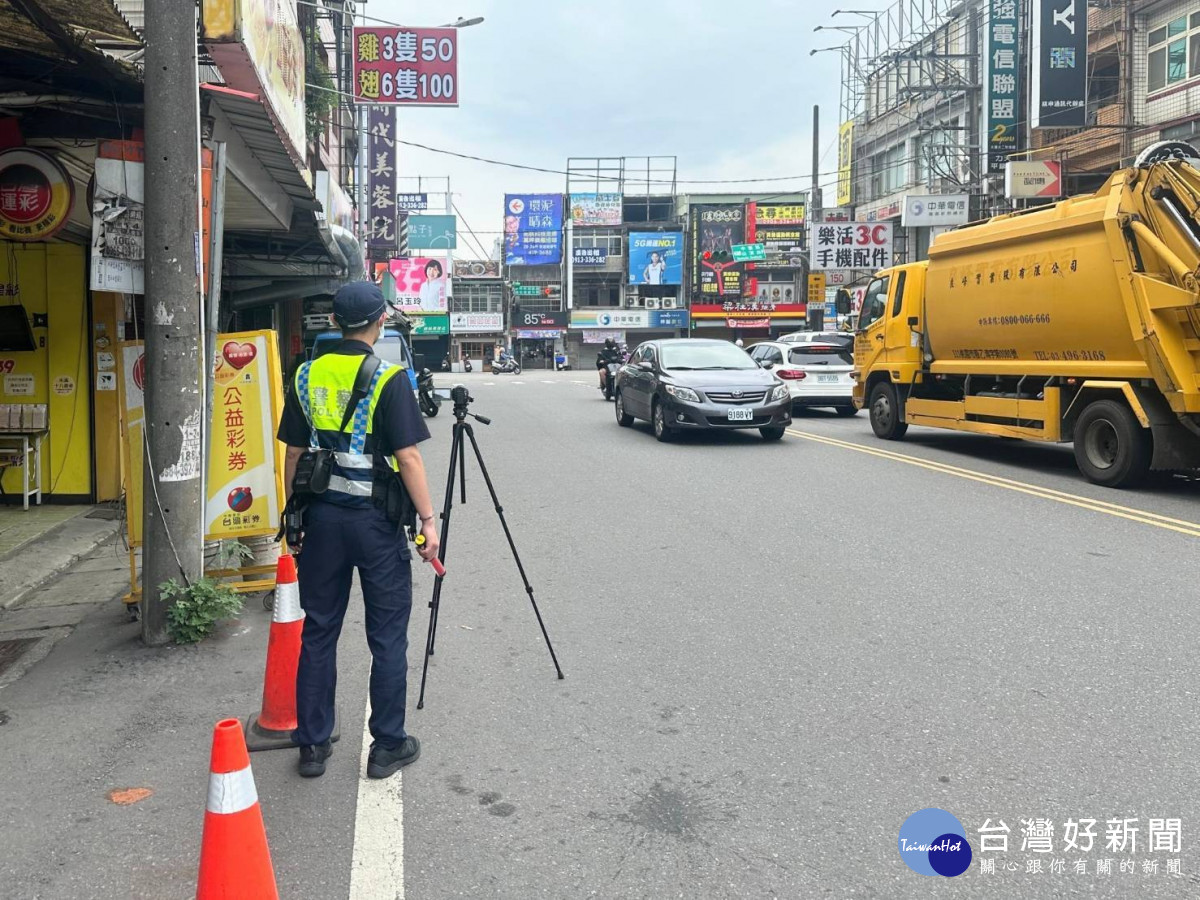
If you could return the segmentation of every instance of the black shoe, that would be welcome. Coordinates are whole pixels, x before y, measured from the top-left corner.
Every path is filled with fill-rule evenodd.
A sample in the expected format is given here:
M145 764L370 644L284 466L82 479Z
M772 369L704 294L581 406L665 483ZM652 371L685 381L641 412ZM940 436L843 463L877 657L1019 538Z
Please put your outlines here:
M420 755L420 744L417 738L409 735L402 746L396 749L389 749L379 746L373 745L368 758L367 773L368 777L377 779L389 777L403 767L416 761Z
M301 746L300 751L298 768L299 774L303 777L310 778L322 776L326 768L326 761L332 754L331 743L327 741L323 744Z

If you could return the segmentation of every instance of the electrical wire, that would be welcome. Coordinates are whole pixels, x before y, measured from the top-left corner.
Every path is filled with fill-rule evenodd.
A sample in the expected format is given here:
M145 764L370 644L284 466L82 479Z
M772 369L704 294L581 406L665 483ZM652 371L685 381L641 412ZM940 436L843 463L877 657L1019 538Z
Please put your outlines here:
M489 255L471 227L459 209L452 196L450 197L451 206L454 211L462 221L480 253L481 253L481 259L488 259Z

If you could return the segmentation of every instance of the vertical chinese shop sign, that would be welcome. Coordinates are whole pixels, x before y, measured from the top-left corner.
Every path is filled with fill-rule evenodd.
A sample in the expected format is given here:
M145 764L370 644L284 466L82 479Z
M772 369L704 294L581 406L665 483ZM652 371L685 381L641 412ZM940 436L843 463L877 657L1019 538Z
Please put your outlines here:
M282 407L280 365L273 331L258 331L222 335L218 338L214 374L213 414L209 457L205 519L206 537L215 540L275 534L279 525L283 496L283 446L274 439Z
M387 257L398 250L398 226L396 204L396 170L397 156L395 140L396 112L394 108L372 106L368 112L368 150L366 182L368 193L367 238L368 250L372 257Z
M1009 155L1019 149L1019 126L1020 94L1019 75L1020 55L1019 36L1020 28L1018 0L990 0L988 18L986 22L986 53L985 112L988 172L1003 172Z

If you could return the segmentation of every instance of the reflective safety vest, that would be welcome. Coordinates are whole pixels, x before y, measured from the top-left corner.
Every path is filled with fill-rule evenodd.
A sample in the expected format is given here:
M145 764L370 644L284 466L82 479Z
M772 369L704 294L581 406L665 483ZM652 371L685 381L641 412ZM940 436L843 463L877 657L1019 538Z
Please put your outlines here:
M393 471L397 466L394 456L376 447L373 431L374 412L385 385L405 370L381 360L368 390L348 422L345 432L340 429L359 369L365 357L361 354L341 354L333 352L299 366L295 378L295 389L311 431L309 447L335 451L335 458L328 489L319 496L322 500L344 506L368 508L372 506L372 490L374 478L374 458L377 453Z

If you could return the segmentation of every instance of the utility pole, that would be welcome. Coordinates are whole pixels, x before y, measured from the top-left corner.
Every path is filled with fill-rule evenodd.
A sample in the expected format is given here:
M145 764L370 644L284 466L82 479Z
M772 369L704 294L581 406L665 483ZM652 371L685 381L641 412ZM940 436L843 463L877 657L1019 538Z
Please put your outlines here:
M820 183L820 105L814 105L813 110L812 137L813 144L812 149L812 185L808 216L810 223L816 223L822 210L822 201Z
M206 455L202 446L204 399L202 368L204 355L203 320L200 297L200 162L197 53L197 8L195 0L156 0L146 5L145 36L146 247L145 252L145 439L142 616L142 641L151 646L167 642L167 605L158 586L171 578L193 581L202 575L203 505L201 469Z

